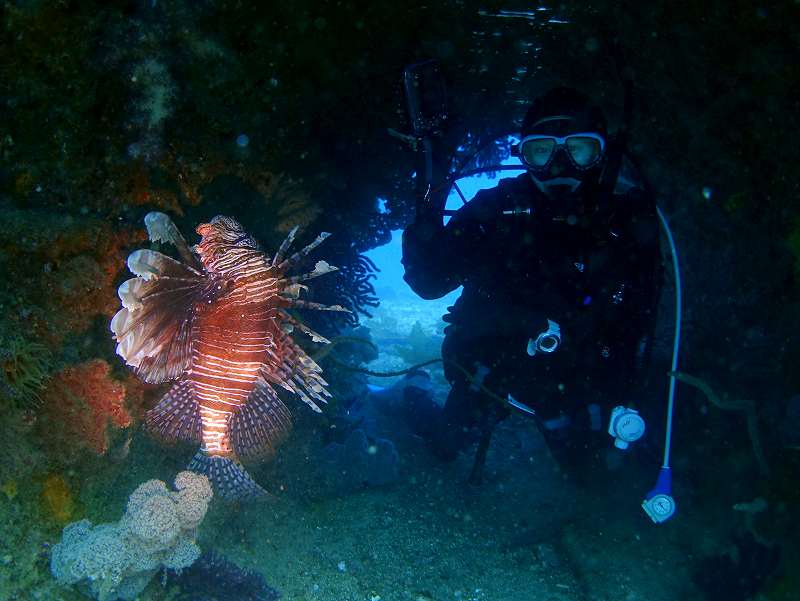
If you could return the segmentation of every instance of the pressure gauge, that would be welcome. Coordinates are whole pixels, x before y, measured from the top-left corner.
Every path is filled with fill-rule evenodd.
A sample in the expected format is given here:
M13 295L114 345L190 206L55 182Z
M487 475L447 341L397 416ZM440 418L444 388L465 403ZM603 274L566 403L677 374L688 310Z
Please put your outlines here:
M642 502L642 507L654 523L663 523L674 515L676 508L676 504L672 496L663 493L659 493Z

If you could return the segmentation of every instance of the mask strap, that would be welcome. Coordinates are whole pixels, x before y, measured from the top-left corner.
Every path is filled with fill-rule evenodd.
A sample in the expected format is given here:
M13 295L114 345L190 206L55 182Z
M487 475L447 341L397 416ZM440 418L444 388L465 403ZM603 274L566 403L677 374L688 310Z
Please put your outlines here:
M574 121L574 117L567 115L558 115L556 116L552 116L543 118L535 122L529 129L532 129L539 125L543 123L554 121L563 120Z

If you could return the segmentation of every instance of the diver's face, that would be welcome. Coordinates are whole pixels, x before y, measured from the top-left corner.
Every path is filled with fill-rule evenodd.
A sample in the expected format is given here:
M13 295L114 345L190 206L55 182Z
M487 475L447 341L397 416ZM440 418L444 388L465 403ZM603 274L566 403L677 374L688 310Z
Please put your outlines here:
M589 173L587 169L579 167L570 155L567 146L559 145L554 148L550 157L544 163L541 168L535 168L528 164L529 173L536 186L549 198L556 199L572 195L583 182ZM553 136L562 139L572 134L587 133L586 129L571 116L563 115L559 115L543 119L535 124L529 135Z

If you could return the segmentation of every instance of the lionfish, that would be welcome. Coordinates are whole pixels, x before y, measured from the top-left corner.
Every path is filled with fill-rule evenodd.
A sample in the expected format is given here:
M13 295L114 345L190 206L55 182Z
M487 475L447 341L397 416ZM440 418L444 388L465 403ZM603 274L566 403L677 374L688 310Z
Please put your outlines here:
M330 342L289 315L288 308L348 311L339 305L328 306L299 299L303 281L337 270L324 261L317 262L313 271L288 277L287 273L330 235L323 232L307 247L285 258L298 229L294 227L271 260L236 220L221 215L195 228L201 239L191 250L173 222L164 213L149 213L144 220L151 241L173 243L180 255L180 261L153 250L138 249L127 258L128 269L137 277L124 281L117 291L123 306L110 322L119 354L146 383L175 382L169 391L146 416L147 429L164 440L182 440L201 444L188 469L207 475L218 494L231 500L267 495L245 470L239 459L256 459L272 455L291 427L291 413L275 391L275 384L295 394L316 412L330 395L318 364L291 338L294 328L309 335L314 342Z

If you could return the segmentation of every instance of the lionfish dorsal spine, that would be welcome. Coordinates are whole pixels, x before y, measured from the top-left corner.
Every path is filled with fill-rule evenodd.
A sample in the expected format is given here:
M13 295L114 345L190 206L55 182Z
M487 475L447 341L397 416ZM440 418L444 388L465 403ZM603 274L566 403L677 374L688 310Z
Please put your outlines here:
M285 239L280 246L278 250L272 260L271 266L275 267L282 261L285 254L291 245L294 239L299 228L296 224L290 231Z
M295 253L277 265L277 270L282 273L287 269L301 260L331 235L329 232L321 232L315 240L299 251Z

